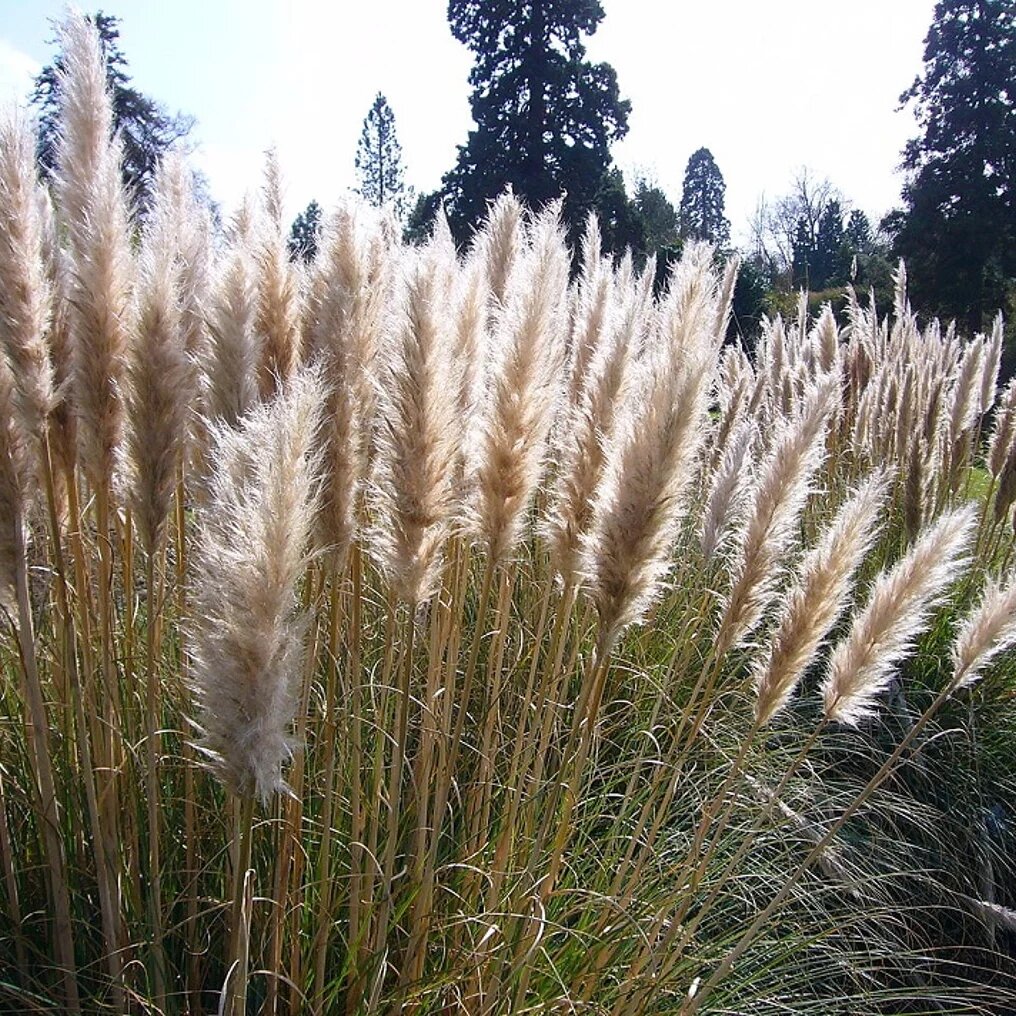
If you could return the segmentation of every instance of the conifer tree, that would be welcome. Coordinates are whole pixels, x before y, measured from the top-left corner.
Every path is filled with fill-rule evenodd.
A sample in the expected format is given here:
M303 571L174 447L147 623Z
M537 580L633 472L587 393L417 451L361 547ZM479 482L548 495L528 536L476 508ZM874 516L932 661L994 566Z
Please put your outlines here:
M963 318L970 328L979 330L1003 303L1016 275L1016 87L1016 0L939 0L925 42L923 71L900 100L914 105L921 133L905 147L903 165L909 177L904 192L905 210L889 217L886 225L896 232L895 254L907 258L911 291L917 305L930 312Z
M401 221L411 206L412 194L406 183L401 147L397 137L394 115L384 95L379 91L365 119L355 158L355 165L359 181L357 192L372 205L379 208L390 203Z
M317 253L322 225L322 210L317 201L312 199L304 211L299 214L292 224L289 238L287 243L289 255L291 260L301 259L305 262L311 262Z
M730 226L725 214L725 183L711 152L703 147L693 153L688 162L684 179L680 209L681 238L707 241L722 249L728 247L730 242Z
M605 15L599 0L449 0L448 15L452 34L475 54L476 61L469 79L472 88L471 111L476 125L460 148L456 165L442 180L450 221L457 236L464 239L485 213L488 202L508 187L536 209L565 193L564 217L573 232L580 230L588 212L598 207L600 197L613 208L617 200L616 180L610 176L610 145L626 133L630 104L620 98L616 74L608 64L587 62L584 37L593 33Z

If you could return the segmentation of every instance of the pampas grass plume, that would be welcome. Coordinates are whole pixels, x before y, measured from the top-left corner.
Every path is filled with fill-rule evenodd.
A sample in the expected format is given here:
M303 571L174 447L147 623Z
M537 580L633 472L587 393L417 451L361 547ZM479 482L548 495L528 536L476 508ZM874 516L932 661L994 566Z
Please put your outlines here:
M926 529L914 546L896 565L875 580L867 604L853 620L849 633L833 652L822 688L826 718L854 726L875 711L878 695L889 683L895 664L906 655L944 591L965 565L965 556L974 527L975 511L968 506L944 515Z
M143 546L150 554L159 543L168 516L187 437L190 414L195 395L193 365L185 347L180 301L181 274L178 241L179 205L172 192L177 168L164 163L156 175L153 201L139 259L139 300L138 333L130 364L131 410L130 450L133 468L132 503Z
M322 391L317 375L306 371L293 376L274 402L254 408L237 431L223 424L213 428L211 494L198 519L193 684L198 710L199 744L212 771L237 794L267 799L285 788L281 769L291 753L290 731L296 707L296 691L302 660L304 627L296 613L295 590L305 563L305 552L314 510L316 467L312 452Z
M599 616L601 635L609 644L625 627L639 620L660 591L662 580L670 568L670 549L685 508L683 496L704 436L704 419L717 358L715 337L716 291L708 248L691 244L676 269L662 314L657 347L642 365L641 383L633 386L627 418L612 443L592 512L592 523L584 540L582 569Z
M17 117L6 117L0 124L0 346L6 353L12 366L18 410L25 429L41 458L49 416L55 404L54 379L46 341L46 333L50 318L51 288L45 261L45 224L35 166L35 136L25 122Z
M992 578L986 584L980 601L961 626L952 649L954 672L952 682L954 689L968 687L977 681L986 666L1000 653L1016 642L1016 582L1005 586Z
M121 183L119 142L111 139L112 109L97 30L80 15L71 15L61 29L64 66L60 91L62 132L58 144L54 186L61 218L69 236L71 285L70 301L74 359L74 401L78 422L79 453L88 478L96 488L109 488L119 460L125 419L124 390L128 348L134 330L131 291L133 265L130 248L127 204Z
M455 256L450 239L438 231L424 250L407 259L401 309L395 324L396 331L380 387L377 468L374 484L377 520L372 542L395 593L414 607L433 595L439 575L440 552L451 526L457 490L456 478L462 427L459 399L461 388L457 364L453 360L454 336L446 309L451 299Z
M877 474L862 485L841 508L815 548L808 553L802 563L765 657L755 669L756 701L756 719L761 724L767 723L784 708L829 631L840 615L852 588L853 575L874 542L878 515L884 503L886 483L885 475Z
M478 444L471 526L495 562L505 559L520 536L525 515L540 476L549 433L553 421L565 351L563 310L567 288L568 258L559 222L560 207L554 204L532 224L529 246L513 275L505 306L498 316L493 365ZM510 207L501 217L511 219Z

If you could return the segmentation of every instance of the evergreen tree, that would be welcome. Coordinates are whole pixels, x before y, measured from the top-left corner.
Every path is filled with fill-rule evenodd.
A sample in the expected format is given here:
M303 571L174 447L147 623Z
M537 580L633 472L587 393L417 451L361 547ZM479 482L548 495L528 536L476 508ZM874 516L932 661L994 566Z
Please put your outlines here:
M607 173L595 200L595 209L598 216L604 250L618 252L629 249L636 253L645 252L645 225L634 202L628 198L623 176L619 169L613 167Z
M679 244L680 232L678 214L662 189L643 178L639 178L636 182L633 204L642 225L644 251L649 254L657 253L663 249L676 249Z
M487 203L511 184L515 193L537 208L565 192L564 218L576 234L587 214L602 199L607 205L616 204L617 188L609 179L611 143L626 134L630 104L620 98L615 71L608 65L587 62L583 37L593 33L605 14L599 0L449 0L448 17L453 35L477 56L469 80L472 87L471 110L476 125L460 148L456 165L443 179L450 221L457 237L463 240L486 213Z
M397 137L394 115L384 95L379 92L365 119L355 158L355 164L360 184L356 191L372 205L379 208L391 202L400 220L405 217L412 200L411 190L406 186L401 148Z
M304 211L297 216L292 225L287 245L289 254L291 260L301 259L305 262L310 262L315 256L318 249L322 223L322 210L318 203L312 199Z
M867 255L873 252L875 244L872 228L867 216L862 211L854 209L848 217L844 235L846 245L852 255Z
M86 19L96 26L106 63L107 83L112 97L113 127L120 135L123 148L122 175L126 186L141 213L147 208L156 169L163 154L192 130L194 118L179 114L171 115L160 105L132 87L126 58L119 46L119 18L100 11ZM35 79L30 102L39 109L38 160L45 174L55 167L63 56L59 53L53 63L45 67Z
M811 273L815 258L815 240L807 219L803 216L799 216L793 239L791 273L792 279L792 287L800 289L811 289Z
M680 209L680 229L682 238L708 241L722 250L730 246L730 226L725 214L725 183L711 152L706 148L700 148L689 158L684 179Z
M404 242L418 245L426 242L431 236L435 219L442 207L442 195L440 191L420 193L407 217L403 233Z
M980 328L1004 301L1006 287L1016 275L1016 115L1013 104L1016 93L1016 0L938 0L926 39L922 72L900 100L914 105L922 133L905 147L903 164L909 175L904 191L905 210L888 218L886 225L895 231L895 252L908 260L912 295L917 306L936 313L963 318L971 329Z
M812 259L810 275L810 288L815 291L823 290L832 286L845 284L848 279L851 255L846 251L843 216L839 200L833 199L826 206L819 221Z

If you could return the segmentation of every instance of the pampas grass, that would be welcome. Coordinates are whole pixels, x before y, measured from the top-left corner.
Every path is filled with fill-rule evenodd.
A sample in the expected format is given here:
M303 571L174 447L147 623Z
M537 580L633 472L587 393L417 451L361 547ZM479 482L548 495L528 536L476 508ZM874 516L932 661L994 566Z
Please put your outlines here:
M178 156L162 165L150 214L129 226L96 33L77 15L65 25L64 121L55 178L36 179L29 124L0 123L0 1006L4 1011L453 1013L868 1012L1002 1012L1016 1003L1016 975L1001 917L1014 911L1012 624L1013 387L996 391L1002 325L973 340L910 312L902 267L890 317L850 291L843 321L829 308L765 320L750 353L724 344L738 266L689 243L656 296L654 262L609 255L593 220L577 253L567 250L558 203L534 212L506 193L461 252L442 217L421 247L403 244L392 219L349 200L328 214L314 262L296 266L285 255L280 168L270 159L264 191L214 229Z

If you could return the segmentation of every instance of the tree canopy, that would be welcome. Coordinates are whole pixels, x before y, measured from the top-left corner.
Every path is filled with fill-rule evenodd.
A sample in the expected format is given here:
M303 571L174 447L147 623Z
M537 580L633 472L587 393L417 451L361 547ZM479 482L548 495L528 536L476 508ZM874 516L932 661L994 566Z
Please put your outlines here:
M895 252L908 260L914 302L931 312L963 318L970 328L980 328L1002 303L1016 273L1016 118L1013 106L1016 76L1016 0L939 0L925 42L922 73L901 97L901 103L913 103L921 133L906 146L902 161L909 178L904 190L905 208L886 222L896 232Z
M119 18L100 11L86 17L97 29L106 63L107 82L112 98L113 126L120 136L123 148L122 175L138 209L143 212L147 208L157 166L164 153L192 130L195 120L190 116L168 113L165 108L132 86L126 58L119 44ZM39 111L38 159L44 172L51 172L55 165L62 75L64 66L62 54L58 53L52 64L45 66L34 80L31 102Z
M398 140L394 115L384 95L379 91L365 119L355 158L355 164L359 181L357 192L376 208L391 203L401 220L409 211L412 195L405 182L405 174L401 146Z
M509 186L535 208L565 193L564 218L573 230L579 231L587 213L603 201L609 206L617 203L616 181L610 177L610 145L626 134L630 104L620 98L615 71L606 63L588 63L583 38L594 32L605 14L598 0L449 0L448 17L452 34L475 54L476 61L470 75L472 115L476 125L459 151L456 165L442 180L451 224L456 235L463 239L484 215L488 202Z

